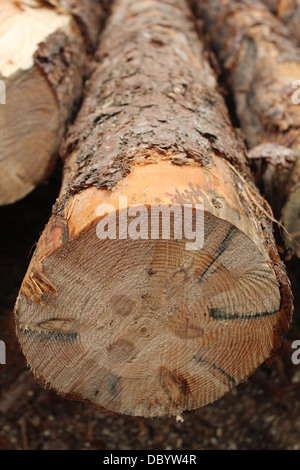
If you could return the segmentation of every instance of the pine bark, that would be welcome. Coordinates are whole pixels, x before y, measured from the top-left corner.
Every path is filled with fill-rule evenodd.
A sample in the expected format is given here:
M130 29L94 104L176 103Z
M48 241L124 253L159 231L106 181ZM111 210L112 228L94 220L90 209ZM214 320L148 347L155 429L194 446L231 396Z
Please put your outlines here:
M293 37L298 41L300 41L300 32L299 28L300 22L300 0L263 0L263 3L267 5L270 10L276 15L277 15L279 19L285 23L289 29Z
M82 96L86 59L96 46L100 29L105 17L105 13L98 0L90 0L83 2L76 0L21 0L14 2L3 0L0 7L1 24L0 29L0 79L6 86L6 104L0 106L0 205L11 203L25 196L38 184L46 179L52 169L59 144L67 125L73 118Z
M287 255L291 258L294 254L300 257L300 213L299 209L300 193L300 153L276 144L262 144L249 151L248 155L254 163L257 184L262 186L264 194L274 210L275 217L279 218L287 231L282 233L288 249Z
M147 1L117 0L96 55L98 62L88 82L81 110L62 147L65 164L63 186L49 222L38 244L20 291L15 310L18 339L30 366L41 383L68 397L79 399L108 412L139 416L175 415L207 404L218 398L247 377L264 361L272 360L291 319L292 300L289 282L275 246L268 208L252 182L244 145L234 131L223 99L219 93L216 79L194 27L193 18L184 0ZM169 239L137 238L123 237L101 240L97 236L97 227L104 217L97 212L100 204L111 204L106 210L123 217L125 208L118 205L120 195L127 198L125 209L130 209L133 204L146 206L148 214L151 207L192 204L195 218L196 204L204 204L204 246L197 250L187 250L184 237L176 239L172 233Z
M274 161L276 162L279 147L285 146L288 154L290 149L297 156L300 150L300 106L293 99L294 94L296 98L297 90L293 87L300 76L300 54L299 49L290 37L290 33L282 24L261 2L256 0L226 1L218 0L204 1L192 0L195 14L202 19L205 33L219 60L223 70L234 99L237 116L248 145L250 149L262 144L274 144ZM294 209L294 217L290 218L288 230L293 237L297 234L300 216L300 199L293 186L289 184L286 189L289 193L284 195L284 199L291 201L291 205ZM291 242L288 235L285 239L290 250L296 254L298 244L297 237ZM290 175L292 181L300 173L296 172L294 176ZM285 150L281 150L281 155L284 159ZM283 208L282 218L284 218L285 207Z

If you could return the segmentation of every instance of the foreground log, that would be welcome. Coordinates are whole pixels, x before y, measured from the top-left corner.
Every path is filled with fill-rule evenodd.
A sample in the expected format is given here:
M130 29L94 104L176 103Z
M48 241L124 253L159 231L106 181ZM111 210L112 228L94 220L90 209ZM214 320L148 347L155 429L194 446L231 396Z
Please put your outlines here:
M0 205L11 203L25 196L40 182L47 177L53 165L53 159L68 122L72 118L82 94L85 61L88 53L96 46L98 35L104 16L99 0L91 0L84 2L77 0L58 1L22 0L16 1L2 0L0 7L0 80L6 85L6 104L0 107Z
M86 401L102 410L130 415L148 416L175 415L212 402L249 376L263 361L272 359L279 346L282 333L287 332L292 310L289 282L274 243L268 209L251 180L244 147L235 134L222 97L218 94L216 79L207 62L186 3L182 0L142 2L118 0L103 36L97 56L100 63L88 83L84 103L64 145L65 170L63 186L50 220L42 235L22 285L15 309L18 336L29 365L40 382L66 396ZM198 222L196 204L204 203L204 245L187 249L188 234L174 236L175 225L180 222L186 204L192 205L194 222ZM159 225L152 212L163 205L179 209L171 220L170 236L163 238ZM110 238L100 237L105 223L110 227ZM103 214L103 203L110 216Z
M256 145L274 143L274 161L279 146L285 146L288 153L290 148L296 155L300 150L300 106L298 102L299 91L294 86L300 76L300 54L299 50L289 37L289 32L269 11L261 2L254 0L243 0L239 1L219 0L205 1L191 0L196 14L203 19L204 29L223 68L233 95L236 107L236 112L249 147L253 149ZM288 200L294 211L294 216L290 218L287 229L290 233L295 235L298 231L300 215L300 199L294 185L299 185L300 179L297 183L288 185L284 198ZM297 244L297 240L290 241L289 237L285 237L289 248L295 251ZM294 175L290 175L290 181L294 181L300 172L296 171ZM282 218L286 220L284 213L291 213L287 208L283 210Z
M276 15L278 16L280 20L284 22L288 27L291 32L293 37L300 41L300 32L299 28L300 22L300 0L263 0L263 3L267 5L270 10Z

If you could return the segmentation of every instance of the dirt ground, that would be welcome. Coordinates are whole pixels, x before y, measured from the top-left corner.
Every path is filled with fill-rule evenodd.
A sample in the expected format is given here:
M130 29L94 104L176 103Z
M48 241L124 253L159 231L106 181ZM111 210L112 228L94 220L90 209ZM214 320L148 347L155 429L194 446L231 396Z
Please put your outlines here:
M275 362L271 367L261 366L251 378L214 403L184 417L184 422L176 422L175 418L140 419L106 416L80 403L65 400L51 391L42 389L34 380L18 347L14 331L13 306L33 248L49 216L59 189L61 169L60 165L48 183L38 189L24 200L14 205L0 208L0 339L7 343L7 365L0 365L0 449L51 450L57 449L76 450L84 449L113 450L165 449L169 450L230 449L300 449L300 366L293 365L291 344L293 340L300 339L300 270L299 261L289 261L288 267L295 297L295 312L292 326Z

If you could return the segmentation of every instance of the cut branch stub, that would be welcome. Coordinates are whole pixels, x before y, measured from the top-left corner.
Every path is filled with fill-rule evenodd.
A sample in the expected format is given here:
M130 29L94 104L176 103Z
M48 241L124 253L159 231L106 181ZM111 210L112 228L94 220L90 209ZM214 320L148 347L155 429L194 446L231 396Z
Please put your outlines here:
M50 220L39 242L20 291L16 306L17 333L28 362L36 377L47 386L66 396L82 400L109 412L138 416L174 415L210 403L244 380L264 361L272 358L279 347L281 335L288 330L292 309L289 282L275 246L265 204L251 181L243 146L234 133L223 101L218 93L216 80L206 60L189 12L181 0L144 2L118 0L115 6L97 55L102 61L90 79L81 111L65 142L65 164L64 183ZM152 210L163 204L168 207L175 205L182 215L187 204L192 205L195 224L197 221L197 204L204 204L204 243L200 249L187 249L188 236L173 236L178 217L170 218L170 237L152 236L151 228L158 229L153 220ZM102 239L100 235L103 220L116 220L116 238ZM136 209L143 213L148 224L145 229L138 228ZM103 204L111 218L99 212ZM140 229L143 234L140 239L133 236Z

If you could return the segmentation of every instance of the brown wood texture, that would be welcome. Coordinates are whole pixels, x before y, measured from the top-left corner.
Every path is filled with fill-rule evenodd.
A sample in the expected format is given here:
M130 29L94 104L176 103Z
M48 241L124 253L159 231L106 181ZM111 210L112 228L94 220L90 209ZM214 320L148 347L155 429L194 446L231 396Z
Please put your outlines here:
M288 27L291 32L293 37L298 41L300 41L300 31L299 27L300 23L300 0L263 0L263 2L272 12L278 16L280 20L284 22Z
M300 215L299 211L300 191L300 154L288 148L275 144L262 144L251 149L248 154L254 163L257 184L262 185L263 191L274 210L275 216L280 219L287 231L282 233L288 248L288 256L295 254L300 258L300 252L299 248L300 240Z
M263 362L273 358L280 344L281 337L288 329L292 311L292 300L289 282L274 243L269 209L251 179L245 147L233 129L224 101L218 91L218 85L194 26L193 18L184 0L147 1L117 0L96 55L98 62L87 84L83 106L62 147L64 162L64 182L51 218L40 239L20 291L15 310L18 337L29 365L40 382L66 396L81 400L108 412L138 416L176 415L212 402L249 376ZM192 204L195 219L196 204L204 204L204 244L200 250L186 250L185 240L171 235L169 239L145 237L100 240L96 233L98 225L103 219L98 210L100 204L110 204L107 212L120 216L134 204L145 207L148 214L153 207ZM125 208L118 206L119 198L127 196Z
M39 183L47 177L53 166L56 153L67 124L73 117L81 98L85 71L85 63L88 55L96 46L99 33L105 14L98 0L90 0L83 2L76 0L49 0L45 1L35 0L2 0L0 7L0 79L6 86L6 104L0 107L0 204L12 203L28 194Z
M237 115L248 145L250 149L258 145L274 143L274 159L275 163L279 147L285 146L297 155L300 149L300 106L293 99L293 94L298 93L293 86L300 76L300 52L295 42L291 40L290 33L274 15L260 2L255 0L233 1L225 0L199 1L192 1L195 13L202 18L205 32L218 58L227 78L227 82L232 91ZM297 235L300 217L300 199L294 185L288 184L289 195L285 194L284 199L292 200L291 205L294 209L294 216L289 218L289 227L286 227L292 236L296 237L291 243L289 237L285 237L289 248L296 252L297 243Z

